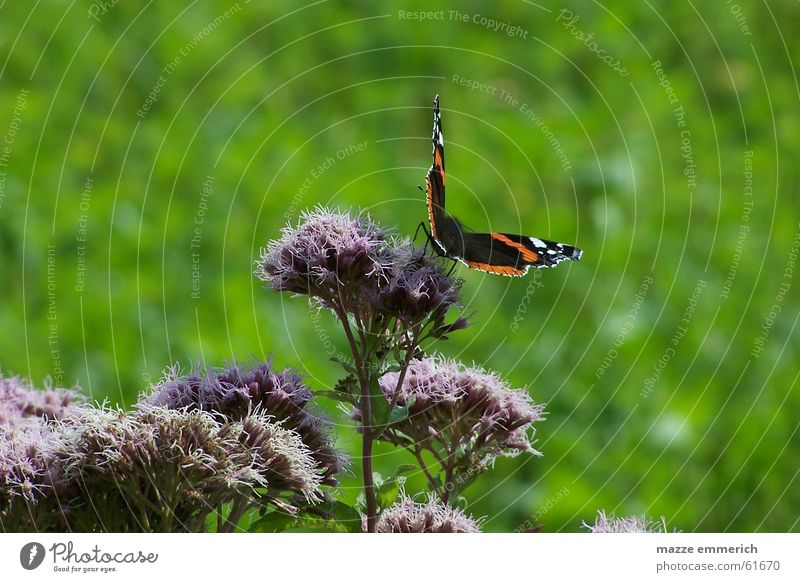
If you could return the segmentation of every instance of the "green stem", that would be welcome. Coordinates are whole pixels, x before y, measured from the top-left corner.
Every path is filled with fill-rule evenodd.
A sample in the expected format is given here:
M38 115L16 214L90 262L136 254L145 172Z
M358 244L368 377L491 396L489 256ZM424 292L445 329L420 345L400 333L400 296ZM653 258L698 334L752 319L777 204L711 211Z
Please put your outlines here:
M415 448L412 452L417 460L423 472L427 478L430 486L436 492L439 497L441 497L441 493L437 482L430 472L422 456L420 448Z

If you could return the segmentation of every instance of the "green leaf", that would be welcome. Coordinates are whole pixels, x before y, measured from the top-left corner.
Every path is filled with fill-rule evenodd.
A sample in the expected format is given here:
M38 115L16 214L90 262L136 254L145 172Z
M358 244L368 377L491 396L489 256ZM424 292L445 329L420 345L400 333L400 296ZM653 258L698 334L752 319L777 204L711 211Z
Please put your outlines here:
M314 395L317 396L341 402L347 403L352 405L357 406L357 400L352 396L348 394L344 394L331 390L322 390L320 391L314 391Z
M392 477L396 479L400 476L413 471L416 471L419 467L415 464L401 464L396 468L394 473Z
M308 508L294 516L282 511L272 511L252 524L248 531L252 533L275 533L285 531L289 529L304 529L351 533L362 531L361 522L361 516L356 509L338 500L330 500L318 506Z
M376 488L376 499L378 506L381 510L385 509L393 504L397 499L401 487L405 481L405 477L400 476L396 478L392 477L385 480L381 485Z
M285 531L295 526L297 522L297 517L281 511L276 510L269 513L252 523L247 531L251 533L276 533Z
M381 389L376 375L370 374L369 387L371 414L371 423L373 427L379 428L385 426L390 422L391 414L390 406L385 395Z
M411 397L404 406L395 406L395 408L391 410L390 417L390 423L398 422L404 420L408 418L410 409L413 405L415 401L415 398Z
M337 363L343 367L345 371L347 371L349 375L354 377L356 371L354 366L352 362L349 362L341 358L335 356L330 358L330 361Z
M331 515L337 526L337 531L354 532L362 532L361 518L361 514L353 507L343 502L337 500L331 502Z

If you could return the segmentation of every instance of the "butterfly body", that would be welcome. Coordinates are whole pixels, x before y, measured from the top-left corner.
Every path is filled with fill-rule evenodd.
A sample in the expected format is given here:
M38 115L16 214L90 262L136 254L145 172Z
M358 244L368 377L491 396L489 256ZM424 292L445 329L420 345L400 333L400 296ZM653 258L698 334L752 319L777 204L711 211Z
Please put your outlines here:
M437 254L461 262L471 268L491 273L509 276L523 276L529 268L552 267L564 260L580 260L582 250L572 246L544 239L504 233L475 233L468 230L455 218L445 212L445 183L444 144L438 94L434 100L433 149L433 163L426 176L427 188L426 192L430 227L430 238Z

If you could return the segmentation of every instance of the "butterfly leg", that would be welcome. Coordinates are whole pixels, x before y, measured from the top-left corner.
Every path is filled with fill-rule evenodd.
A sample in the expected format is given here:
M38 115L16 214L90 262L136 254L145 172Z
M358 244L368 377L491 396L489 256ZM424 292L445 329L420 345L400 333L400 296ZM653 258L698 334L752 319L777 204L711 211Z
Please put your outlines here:
M449 278L452 274L458 262L458 261L454 259L450 259L452 260L452 264L450 269L447 274L447 275Z
M426 236L425 243L423 249L423 254L427 253L427 248L431 240L432 236L426 227L424 222L420 222L415 232L414 238L412 242L416 240L420 229L422 229Z
M428 235L424 222L420 222L415 231L415 232L414 236L412 240L412 244L415 242L417 237L420 230L421 229Z

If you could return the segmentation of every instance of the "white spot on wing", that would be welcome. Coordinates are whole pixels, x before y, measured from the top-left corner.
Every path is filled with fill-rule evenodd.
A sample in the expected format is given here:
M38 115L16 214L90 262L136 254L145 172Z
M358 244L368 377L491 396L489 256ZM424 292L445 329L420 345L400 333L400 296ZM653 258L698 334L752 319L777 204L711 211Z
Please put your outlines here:
M547 246L541 239L534 237L530 237L531 242L533 243L535 247L540 248L544 248Z

